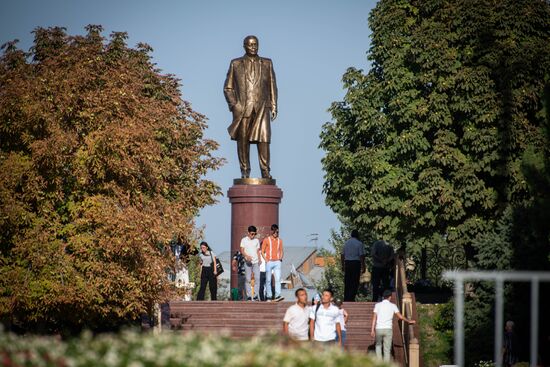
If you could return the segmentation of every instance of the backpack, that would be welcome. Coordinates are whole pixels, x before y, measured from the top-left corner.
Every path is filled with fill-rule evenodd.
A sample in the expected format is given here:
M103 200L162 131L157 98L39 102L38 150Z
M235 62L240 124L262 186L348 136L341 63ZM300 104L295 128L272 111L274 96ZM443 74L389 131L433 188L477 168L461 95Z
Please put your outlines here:
M316 306L316 308L314 314L315 317L314 322L314 329L315 327L315 323L317 319L317 312L319 309L321 305L321 302L318 302ZM310 338L310 339L314 337L314 336L309 334L309 332L308 330L308 334Z

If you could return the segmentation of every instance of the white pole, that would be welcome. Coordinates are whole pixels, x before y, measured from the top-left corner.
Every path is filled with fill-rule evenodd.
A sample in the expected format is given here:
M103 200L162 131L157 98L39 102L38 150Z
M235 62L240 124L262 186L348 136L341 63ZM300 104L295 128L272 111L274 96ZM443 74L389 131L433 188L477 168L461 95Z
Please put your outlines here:
M495 340L494 359L496 367L502 367L502 358L503 330L503 280L499 278L496 280L495 287L495 303L496 301L495 310Z
M530 366L533 367L537 366L538 338L538 319L539 291L539 278L534 278L531 283L531 321L530 352Z
M464 338L463 331L464 329L463 324L464 302L464 287L462 279L455 279L455 314L454 343L454 356L455 364L460 367L464 367Z

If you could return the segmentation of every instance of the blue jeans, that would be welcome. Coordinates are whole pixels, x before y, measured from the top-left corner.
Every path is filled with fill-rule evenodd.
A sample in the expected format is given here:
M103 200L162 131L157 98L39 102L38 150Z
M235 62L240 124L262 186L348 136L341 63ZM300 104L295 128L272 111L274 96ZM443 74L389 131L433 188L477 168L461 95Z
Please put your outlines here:
M272 277L271 275L273 270L273 275L275 279L275 297L279 297L281 293L281 263L280 259L275 261L268 261L266 265L266 291L268 300L272 298Z
M346 337L346 330L341 330L342 341L341 345L343 349L345 347ZM338 335L336 335L335 341L338 342L339 340Z

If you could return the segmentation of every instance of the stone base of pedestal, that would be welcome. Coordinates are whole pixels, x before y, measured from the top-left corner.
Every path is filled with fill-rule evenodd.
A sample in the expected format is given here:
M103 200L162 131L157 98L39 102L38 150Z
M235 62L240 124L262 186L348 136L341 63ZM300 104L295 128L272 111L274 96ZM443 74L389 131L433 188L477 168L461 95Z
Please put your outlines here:
M275 180L257 179L237 179L227 193L231 206L231 257L240 247L240 242L243 237L247 235L247 229L250 225L254 225L258 231L258 238L263 238L269 235L271 224L279 224L279 207L283 194L282 190L275 185ZM231 288L237 288L237 274L231 271Z

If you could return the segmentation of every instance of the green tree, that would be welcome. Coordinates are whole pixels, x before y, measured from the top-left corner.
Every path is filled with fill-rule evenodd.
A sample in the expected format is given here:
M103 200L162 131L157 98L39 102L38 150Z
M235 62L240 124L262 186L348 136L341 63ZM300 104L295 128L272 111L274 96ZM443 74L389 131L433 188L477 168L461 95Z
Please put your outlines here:
M548 71L550 67L550 4L546 1L431 0L427 1L381 0L370 14L372 41L368 55L373 65L368 73L350 67L343 79L347 92L343 101L332 104L333 122L325 124L321 137L321 146L327 153L322 162L326 173L325 191L328 205L349 222L365 231L407 246L408 255L418 256L422 249L446 244L463 248L470 266L483 269L548 269L550 248L549 164ZM493 287L490 283L470 284L466 307L467 363L492 358L493 308ZM528 289L520 285L506 288L507 300L528 299ZM521 324L528 324L528 317L521 306L505 312Z
M542 108L539 115L543 118L542 132L546 137L544 145L530 144L524 152L521 162L521 170L528 186L529 195L523 200L509 205L500 216L492 221L491 229L475 240L474 245L476 252L475 266L480 269L499 270L513 269L536 270L550 270L550 227L547 220L550 215L550 113L550 83L547 75L545 89L541 100ZM469 358L473 361L490 358L493 345L487 341L492 339L493 321L494 285L485 283L472 284L473 292L468 296L466 304L466 320L467 350L471 351ZM514 321L519 327L520 339L525 340L529 338L527 325L530 325L530 315L526 307L514 307L519 300L526 300L530 298L530 285L523 283L513 283L505 286L505 319ZM550 303L550 285L542 282L540 292L541 296L540 307ZM528 353L526 345L520 345L518 351L520 358L527 361ZM539 322L540 325L550 325L550 317L542 311ZM539 345L545 341L541 338ZM545 355L544 349L541 354Z
M332 289L335 298L343 299L344 293L344 274L342 270L340 259L345 241L349 235L349 232L342 228L339 232L332 230L330 235L329 244L332 246L333 250L321 249L318 254L323 257L325 262L325 270L322 277L316 286L316 287L320 293L325 289Z
M323 257L325 262L325 270L321 279L316 285L317 290L321 291L325 289L332 289L335 298L344 299L344 274L341 263L341 255L342 255L345 242L350 238L351 231L344 225L339 231L331 230L331 235L329 240L332 250L322 249L319 251L319 255ZM367 293L365 289L360 289L357 295L356 301L368 301ZM361 239L365 245L365 252L370 255L370 247L368 244L373 240L363 235ZM367 268L371 268L371 259L367 255L366 262Z
M342 78L347 92L343 101L333 103L330 109L334 121L324 124L320 146L327 152L322 161L325 173L326 204L354 226L399 245L406 244L409 255L419 256L421 249L443 243L463 248L470 265L475 265L476 240L491 231L508 206L521 206L535 195L530 189L523 166L527 150L541 152L548 147L541 104L545 73L550 67L550 4L546 1L434 1L381 0L369 16L372 38L368 57L373 65L367 73L351 67ZM542 239L548 243L548 235Z
M151 47L140 42L135 49L126 46L127 33L114 32L107 41L101 36L102 27L89 25L85 36L70 36L60 27L34 29L34 44L28 53L18 49L15 41L4 45L0 66L0 315L4 321L25 329L58 330L62 328L108 327L134 318L174 292L165 276L173 261L168 245L172 238L179 237L193 244L198 234L193 221L200 208L213 203L220 190L216 184L203 178L208 171L216 168L223 162L211 155L217 146L216 142L202 138L206 119L181 98L179 81L173 75L160 73L151 59Z

